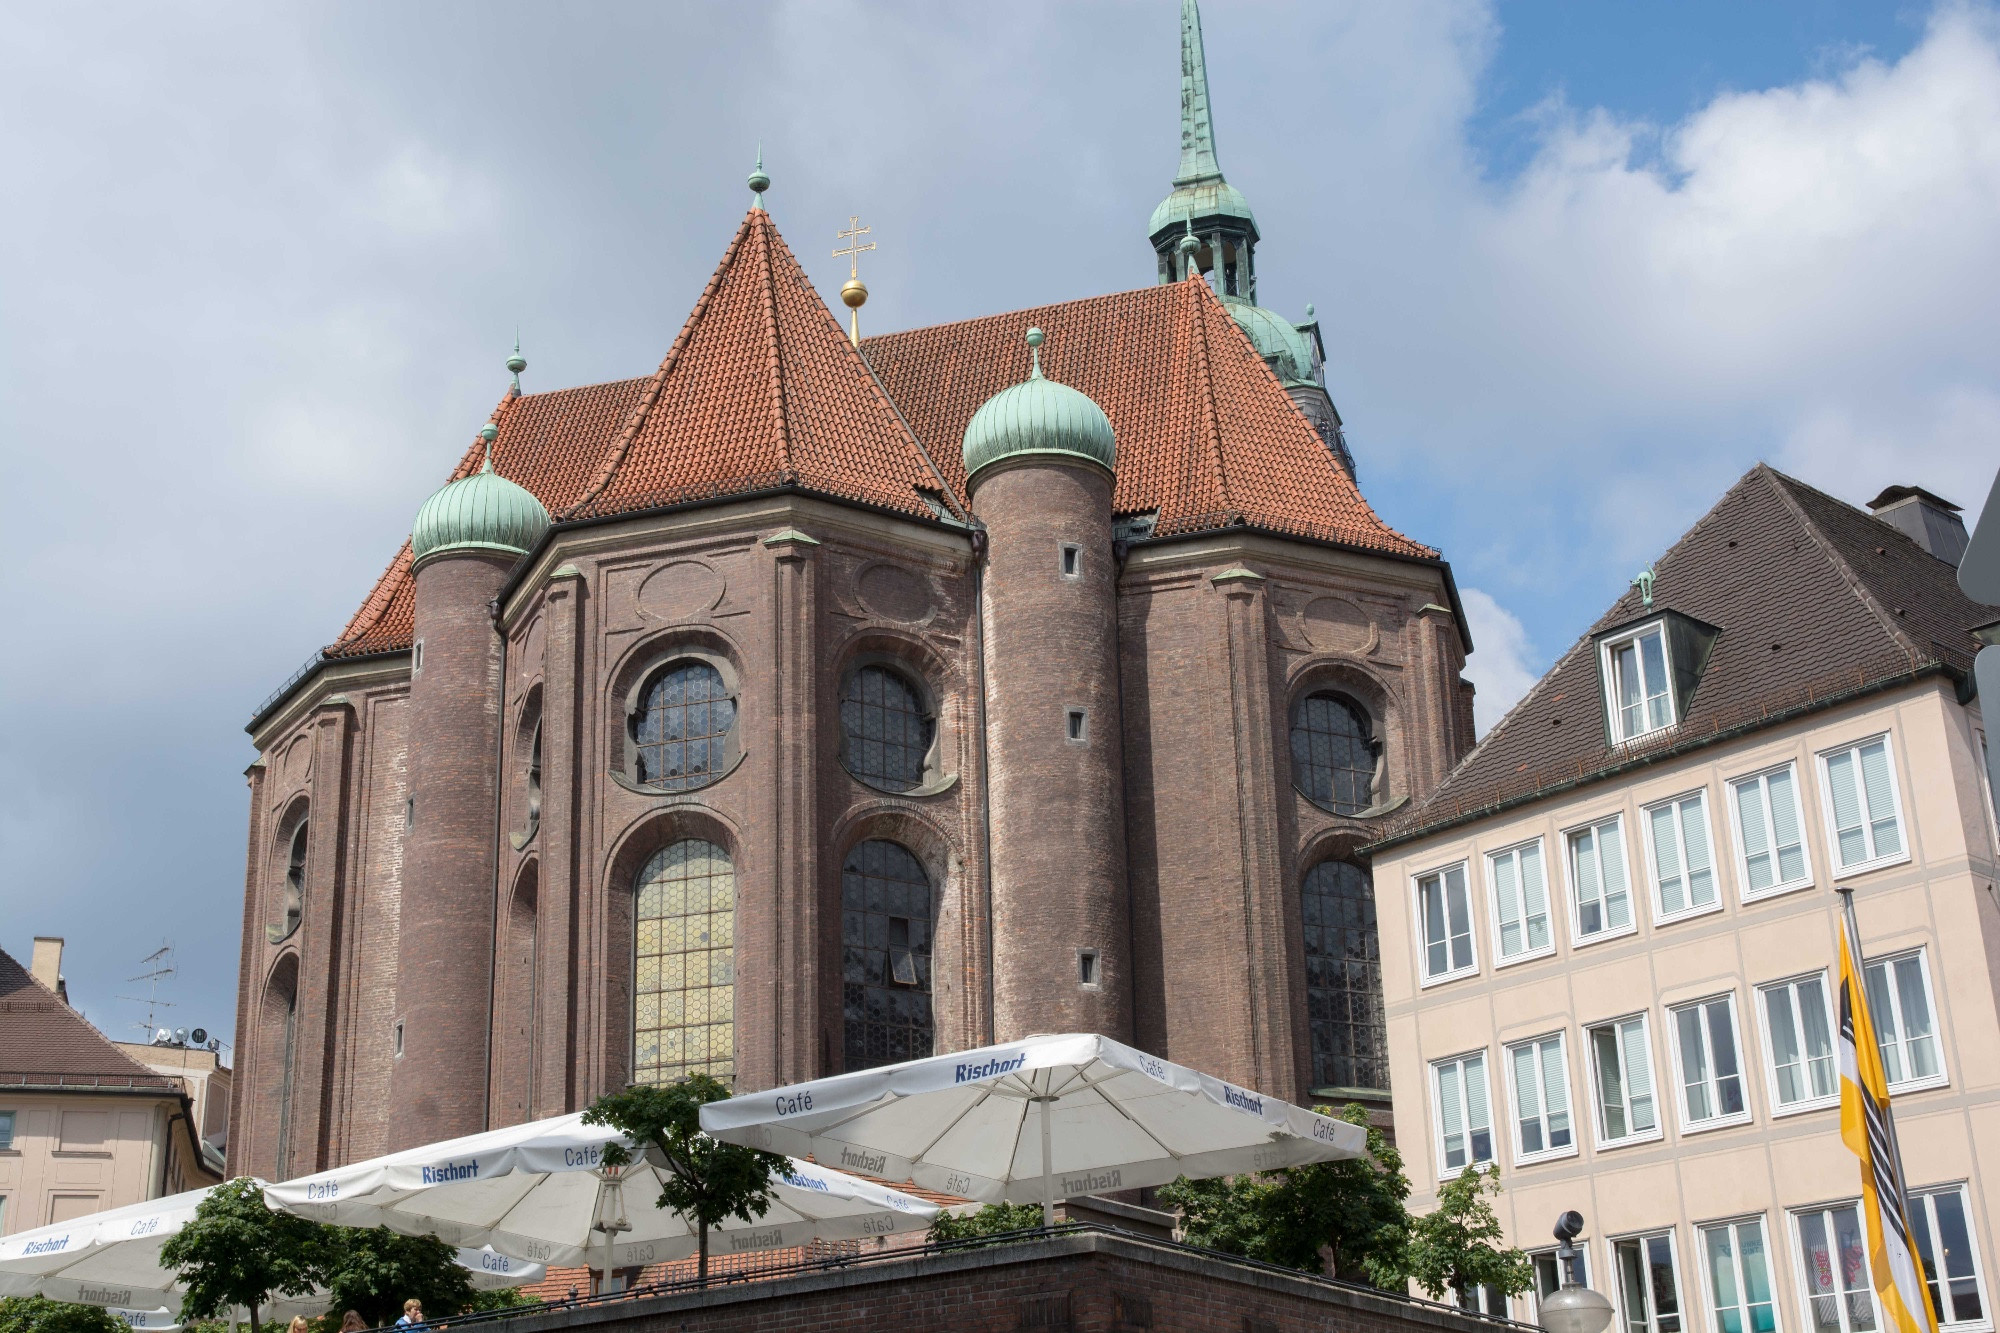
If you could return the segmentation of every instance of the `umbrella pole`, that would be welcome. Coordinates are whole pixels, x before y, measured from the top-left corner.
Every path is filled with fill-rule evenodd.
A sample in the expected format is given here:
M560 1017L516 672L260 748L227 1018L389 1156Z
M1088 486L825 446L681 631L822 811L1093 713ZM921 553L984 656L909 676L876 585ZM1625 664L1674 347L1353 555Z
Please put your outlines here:
M1038 1099L1040 1106L1040 1133L1044 1188L1043 1211L1043 1224L1046 1229L1055 1226L1051 1145L1050 1104L1054 1098L1044 1097Z

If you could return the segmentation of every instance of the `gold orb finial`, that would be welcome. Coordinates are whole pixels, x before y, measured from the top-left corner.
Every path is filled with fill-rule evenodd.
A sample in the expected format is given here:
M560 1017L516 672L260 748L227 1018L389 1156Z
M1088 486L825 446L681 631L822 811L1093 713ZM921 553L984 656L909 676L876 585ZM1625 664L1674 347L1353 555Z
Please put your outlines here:
M851 309L857 309L864 305L868 296L868 290L864 283L857 277L847 281L840 289L840 297L844 304Z
M837 239L848 241L847 247L833 251L834 257L848 257L850 261L850 278L840 289L841 300L850 310L850 340L858 347L858 310L867 300L868 290L858 277L858 257L860 253L874 250L874 242L861 243L860 237L869 234L871 229L860 224L858 217L850 216L849 228L838 232Z

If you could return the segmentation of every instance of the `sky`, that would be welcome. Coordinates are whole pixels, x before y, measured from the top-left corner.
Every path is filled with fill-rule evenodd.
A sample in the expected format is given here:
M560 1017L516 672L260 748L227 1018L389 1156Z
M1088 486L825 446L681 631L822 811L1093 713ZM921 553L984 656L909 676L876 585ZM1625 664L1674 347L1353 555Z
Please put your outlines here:
M71 996L107 1031L133 1032L141 958L168 941L176 954L161 1021L230 1033L241 920L249 715L346 620L500 395L517 329L532 391L648 373L664 355L749 201L741 182L762 142L774 219L828 296L847 275L833 236L854 213L872 227L865 328L881 332L1145 285L1154 271L1143 228L1178 163L1177 7L1168 0L950 5L829 0L720 4L35 5L0 3L0 478L0 592L12 612L0 669L0 947L25 959L34 934L66 935ZM1364 493L1392 525L1446 551L1471 620L1481 728L1497 718L1647 563L1759 459L1860 503L1890 483L1918 483L1976 511L2000 457L2000 12L1988 4L1728 3L1209 0L1204 17L1220 162L1258 213L1262 299L1289 315L1315 304Z

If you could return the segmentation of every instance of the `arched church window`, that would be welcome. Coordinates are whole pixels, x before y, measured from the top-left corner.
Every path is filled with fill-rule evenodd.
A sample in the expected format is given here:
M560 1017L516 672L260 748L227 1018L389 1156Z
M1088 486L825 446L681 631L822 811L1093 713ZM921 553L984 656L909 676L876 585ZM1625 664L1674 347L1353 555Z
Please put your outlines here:
M868 665L850 674L840 703L844 736L843 763L854 776L872 785L894 791L908 791L923 783L935 725L916 687L899 672L884 666Z
M664 668L645 685L629 725L636 752L633 777L641 784L670 791L694 789L708 784L727 770L727 746L736 721L736 704L717 668L701 660L681 660Z
M262 1032L261 1057L277 1067L278 1075L278 1096L275 1152L271 1168L278 1179L293 1174L290 1160L292 1108L295 1075L296 1007L298 979L296 954L288 954L282 957L268 980L261 1018Z
M1371 807L1379 747L1371 732L1368 716L1355 702L1339 694L1318 691L1299 700L1292 713L1291 746L1295 786L1311 800L1339 814L1355 815Z
M298 929L302 918L308 844L308 823L302 819L292 836L287 857L287 866L275 920L267 928L267 938L272 944L286 939Z
M922 866L908 850L892 841L870 840L859 844L847 855L842 877L843 1003L845 1034L845 1068L849 1071L930 1056L933 1050L931 884Z
M663 1085L693 1072L705 1072L726 1081L734 1077L734 928L735 886L731 860L726 849L702 839L683 839L657 852L641 870L636 884L635 1047L634 1082Z
M1386 1090L1389 1086L1388 1055L1380 967L1380 949L1371 879L1368 870L1345 861L1322 861L1307 873L1302 886L1302 912L1313 1086Z

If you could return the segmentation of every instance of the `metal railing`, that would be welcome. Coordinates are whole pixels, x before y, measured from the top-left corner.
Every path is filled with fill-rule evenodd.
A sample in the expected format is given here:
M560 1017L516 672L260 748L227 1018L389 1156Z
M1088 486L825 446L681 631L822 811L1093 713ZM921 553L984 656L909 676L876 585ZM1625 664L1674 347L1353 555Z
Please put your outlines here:
M664 1279L612 1292L570 1295L532 1303L429 1320L428 1333L546 1314L612 1306L621 1302L731 1288L792 1277L883 1266L894 1263L1084 1234L1099 1234L1247 1269L1304 1281L1320 1287L1366 1296L1418 1310L1450 1314L1496 1329L1542 1333L1538 1326L1489 1315L1455 1305L1297 1269L1095 1223L1074 1222L987 1235L928 1242L921 1245L833 1255L736 1271L712 1272L706 1280L694 1276ZM391 1326L378 1333L396 1333Z

